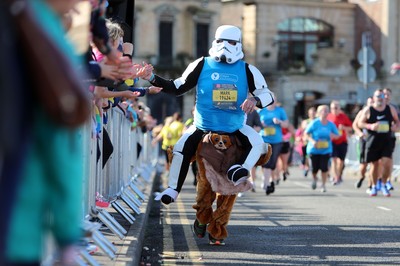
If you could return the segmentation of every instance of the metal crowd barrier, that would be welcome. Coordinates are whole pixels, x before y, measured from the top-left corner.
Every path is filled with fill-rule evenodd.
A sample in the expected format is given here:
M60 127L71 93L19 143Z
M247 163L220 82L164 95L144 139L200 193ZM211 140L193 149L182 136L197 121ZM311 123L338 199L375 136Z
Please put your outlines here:
M83 228L85 232L94 242L111 260L115 258L117 249L99 230L102 223L120 239L124 238L127 232L106 209L113 208L132 225L135 220L135 216L141 214L140 206L147 198L143 191L151 181L151 177L157 161L159 152L158 147L152 147L150 133L142 133L140 129L131 130L131 123L120 109L114 108L108 111L108 122L104 125L109 135L113 148L113 152L103 169L102 164L102 152L103 131L98 135L95 130L96 124L95 119L86 125L82 133L84 145L84 182L83 189L84 201L82 202ZM77 265L84 265L88 264L97 266L98 264L83 247ZM107 206L96 206L96 200L102 200ZM99 148L101 155L97 163L97 154ZM138 146L142 148L138 154Z
M348 149L345 161L345 164L346 168L356 171L358 171L359 167L359 139L358 137L353 135L354 136L349 137L348 140ZM393 153L393 161L392 178L393 180L397 180L400 174L400 133L396 133L396 142L395 149Z

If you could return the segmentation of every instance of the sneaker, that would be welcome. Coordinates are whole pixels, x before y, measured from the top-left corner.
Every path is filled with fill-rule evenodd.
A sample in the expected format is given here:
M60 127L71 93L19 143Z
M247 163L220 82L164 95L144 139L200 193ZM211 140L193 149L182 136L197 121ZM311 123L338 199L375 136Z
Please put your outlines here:
M235 186L239 185L239 184L244 182L248 177L249 175L249 171L245 168L244 168L240 165L237 164L230 167L227 173L228 177L229 180L233 182Z
M193 229L194 234L199 238L203 238L205 236L206 232L207 225L205 223L204 225L199 223L200 222L196 219L194 222Z
M96 197L95 204L97 207L104 208L108 208L110 204L99 192L96 192Z
M380 179L378 179L376 186L376 188L378 191L381 190L382 186L382 180Z
M368 187L366 191L367 194L370 194L371 190L371 187Z
M209 244L212 245L225 245L224 239L217 239L213 238L209 233Z
M317 186L317 180L313 179L311 187L314 191L315 190Z
M304 171L304 177L307 177L308 175L309 170L307 169L305 170Z
M288 173L287 171L283 173L283 181L286 181L288 174L289 176L289 171Z
M386 186L382 186L381 189L383 196L388 197L392 196L391 195L389 191Z
M243 193L241 192L239 192L237 196L238 198L239 196L239 198L243 196Z
M388 191L393 190L394 190L394 188L391 183L390 180L388 180L385 185L387 190L390 190Z
M377 196L378 191L376 187L371 187L369 194L371 196Z
M251 192L256 192L254 185L253 188L252 187Z
M89 243L88 243L85 248L87 252L91 255L95 254L98 250L98 247L96 245Z
M327 191L325 186L324 184L321 188L321 192L324 193Z
M361 187L363 182L365 178L366 177L364 177L360 178L355 184L355 187L358 188L360 188Z
M275 186L274 182L270 182L270 183L269 187L268 185L266 191L266 195L268 195L274 192L275 190Z

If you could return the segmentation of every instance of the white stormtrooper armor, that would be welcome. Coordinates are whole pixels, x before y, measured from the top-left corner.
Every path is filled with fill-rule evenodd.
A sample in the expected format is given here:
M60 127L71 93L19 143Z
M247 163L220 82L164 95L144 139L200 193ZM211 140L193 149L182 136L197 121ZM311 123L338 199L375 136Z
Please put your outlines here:
M215 39L212 44L212 46L209 51L209 55L217 62L224 62L232 64L243 58L244 56L242 49L241 36L241 30L237 27L229 25L224 25L217 28L215 35Z

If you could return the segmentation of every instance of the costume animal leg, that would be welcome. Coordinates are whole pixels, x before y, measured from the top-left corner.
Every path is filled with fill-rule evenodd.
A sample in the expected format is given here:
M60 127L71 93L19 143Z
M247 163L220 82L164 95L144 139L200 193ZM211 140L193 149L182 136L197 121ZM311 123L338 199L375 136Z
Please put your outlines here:
M199 170L197 176L197 189L196 204L192 206L196 211L196 217L198 221L202 224L208 224L212 220L213 214L213 210L212 205L216 197L216 193L212 189L210 184L205 176L205 169L204 164L201 160L197 160Z
M217 239L224 239L228 237L228 233L226 228L230 218L231 212L235 202L237 196L236 194L232 195L225 195L217 194L217 207L213 214L213 218L209 225L207 229L211 236Z

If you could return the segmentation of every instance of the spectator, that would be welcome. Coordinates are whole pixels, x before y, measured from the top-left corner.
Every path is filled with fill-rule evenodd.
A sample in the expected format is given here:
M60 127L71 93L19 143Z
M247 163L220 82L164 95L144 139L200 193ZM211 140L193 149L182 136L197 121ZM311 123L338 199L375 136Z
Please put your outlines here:
M39 265L42 259L45 235L50 230L61 252L60 260L62 265L73 265L76 254L75 246L81 237L81 230L80 226L82 219L80 209L82 202L82 146L80 142L79 129L71 129L61 125L50 119L50 114L44 111L42 103L38 101L30 101L29 121L33 123L29 128L29 142L26 148L21 167L20 184L17 188L6 236L5 261L0 261L1 265L17 264ZM32 27L38 26L55 45L60 53L67 55L67 60L77 69L82 63L75 55L70 45L66 42L61 21L61 16L69 11L77 1L72 1L32 0L25 3L25 7L32 11L34 19ZM43 40L37 39L30 43L24 43L24 46L40 45ZM37 86L45 86L45 84L34 84L30 81L29 90L37 91ZM29 73L18 75L22 78L27 79ZM30 54L24 54L25 60L29 60ZM52 53L46 55L51 57Z

